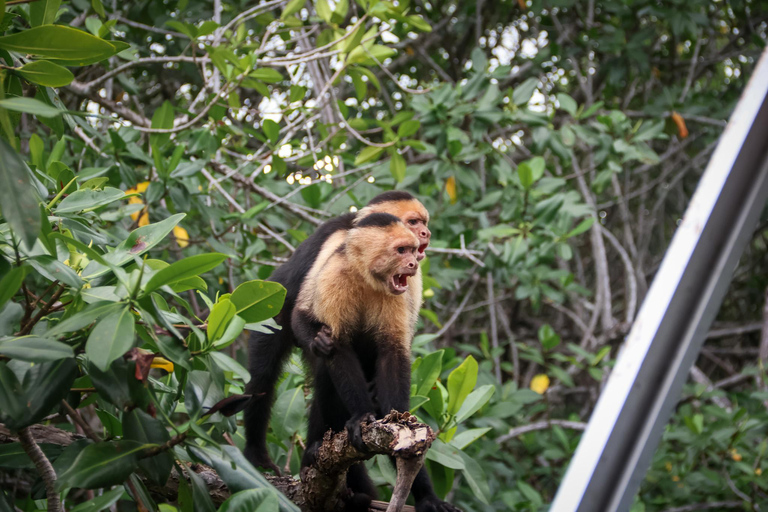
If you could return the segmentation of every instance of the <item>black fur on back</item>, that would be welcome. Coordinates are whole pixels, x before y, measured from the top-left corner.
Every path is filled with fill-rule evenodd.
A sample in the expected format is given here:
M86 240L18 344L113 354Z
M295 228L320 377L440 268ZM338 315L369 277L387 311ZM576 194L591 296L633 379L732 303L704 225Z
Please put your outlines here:
M374 227L386 227L401 222L399 218L389 213L374 213L365 217L357 223L356 228Z
M287 292L283 307L280 314L276 320L280 324L285 326L290 324L290 317L304 279L313 265L321 248L331 235L337 231L352 229L355 213L347 213L338 217L332 218L318 227L315 232L302 242L287 261L275 270L268 280L279 283L285 287ZM282 314L287 311L287 315Z
M383 192L372 199L368 204L369 206L381 203L388 202L395 202L400 201L413 200L414 196L408 192L400 190L393 190L391 191Z

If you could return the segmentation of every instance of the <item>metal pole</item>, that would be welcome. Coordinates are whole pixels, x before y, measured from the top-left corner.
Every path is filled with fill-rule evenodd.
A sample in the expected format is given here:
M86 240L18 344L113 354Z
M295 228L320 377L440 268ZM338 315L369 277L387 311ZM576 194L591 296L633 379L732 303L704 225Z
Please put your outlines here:
M608 512L629 510L688 374L726 291L739 258L751 236L768 195L768 54L764 52L722 136L660 267L571 462L550 511Z

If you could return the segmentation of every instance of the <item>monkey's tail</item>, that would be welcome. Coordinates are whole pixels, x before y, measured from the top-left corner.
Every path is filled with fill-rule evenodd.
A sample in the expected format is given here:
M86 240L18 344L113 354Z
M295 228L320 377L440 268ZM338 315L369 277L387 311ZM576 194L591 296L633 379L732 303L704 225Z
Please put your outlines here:
M273 404L276 384L293 345L291 334L285 329L271 333L252 332L249 342L249 370L251 379L246 388L246 392L252 394L252 398L244 410L244 421L246 442L245 453L246 458L255 466L273 469L279 474L279 470L268 455L266 439L271 410Z

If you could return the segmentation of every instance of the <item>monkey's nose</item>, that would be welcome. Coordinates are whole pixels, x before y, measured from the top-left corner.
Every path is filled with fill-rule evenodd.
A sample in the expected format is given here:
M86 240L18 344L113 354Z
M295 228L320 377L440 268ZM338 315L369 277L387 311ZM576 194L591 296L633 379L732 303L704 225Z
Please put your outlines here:
M427 228L420 233L421 238L429 238L431 237L431 233Z
M409 262L408 265L409 268L414 268L416 267L416 263L412 262Z

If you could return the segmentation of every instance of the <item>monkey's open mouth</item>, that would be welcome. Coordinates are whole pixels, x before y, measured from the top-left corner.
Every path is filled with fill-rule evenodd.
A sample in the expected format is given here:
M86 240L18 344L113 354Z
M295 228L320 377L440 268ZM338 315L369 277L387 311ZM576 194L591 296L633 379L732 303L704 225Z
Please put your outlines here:
M423 255L428 245L428 243L423 243L425 244L421 244L418 248L418 252Z
M395 274L392 278L390 282L390 291L394 294L398 295L404 293L408 288L407 278L413 274Z

